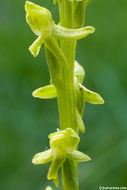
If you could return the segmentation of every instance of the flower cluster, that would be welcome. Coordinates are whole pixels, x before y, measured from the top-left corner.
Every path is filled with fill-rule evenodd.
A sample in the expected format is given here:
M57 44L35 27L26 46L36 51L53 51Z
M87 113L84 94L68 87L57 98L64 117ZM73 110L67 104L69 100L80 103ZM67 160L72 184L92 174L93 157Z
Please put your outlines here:
M56 25L49 10L26 0L25 8L26 12L26 20L31 29L35 34L37 38L29 48L30 51L35 58L38 55L43 42L46 50L48 66L49 66L51 80L49 85L40 88L36 90L32 93L33 96L38 98L45 99L54 98L58 97L58 92L63 84L61 81L62 79L62 73L66 73L68 70L68 66L69 64L58 42L59 40L63 40L72 41L73 44L76 44L77 40L78 40L90 34L94 33L95 29L94 27L89 26L73 29L66 28L60 25L61 24ZM82 85L84 81L85 72L82 66L75 60L74 62L74 88L75 116L75 128L73 129L69 126L68 126L62 130L57 130L57 132L52 133L49 135L50 143L50 149L47 150L40 153L36 154L32 160L33 164L44 164L50 162L52 163L49 169L47 178L51 181L51 178L58 187L59 181L58 172L59 168L63 165L67 158L75 162L79 162L86 161L90 160L90 157L76 149L80 140L78 133L80 129L82 133L86 132L82 118L83 115L85 102L88 102L94 104L103 104L104 102L101 96L97 93L91 91ZM89 4L90 0L84 0L85 5ZM47 190L52 189L49 187L47 187ZM56 1L53 2L56 3Z

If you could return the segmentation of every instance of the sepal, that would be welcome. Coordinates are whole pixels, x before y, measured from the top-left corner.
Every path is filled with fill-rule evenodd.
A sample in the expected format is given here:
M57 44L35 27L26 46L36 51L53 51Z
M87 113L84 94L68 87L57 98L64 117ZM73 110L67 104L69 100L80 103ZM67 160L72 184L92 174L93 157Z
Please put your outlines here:
M37 5L31 2L27 1L26 2L25 6L26 14L26 20L30 27L33 32L38 36L42 35L42 33L44 38L45 36L46 35L51 31L49 30L52 26L52 17L50 11L47 9Z
M67 156L68 158L77 162L82 162L91 160L91 158L87 155L79 151L75 150L71 153L69 154L67 154Z
M90 103L95 104L104 104L104 101L102 97L97 93L89 90L85 87L83 85L79 84L81 92L82 91L84 95L84 100Z
M59 39L69 39L78 40L85 37L90 34L94 33L95 29L94 27L88 26L82 28L76 29L71 29L65 28L61 26L57 25L54 25L54 27L53 31L55 36Z
M26 1L25 4L25 9L26 13L28 13L32 10L39 10L43 11L43 10L47 11L48 14L50 12L45 8L33 3L29 1Z
M57 96L56 89L54 85L49 85L36 89L37 90L33 91L32 96L36 97L37 98L44 99L48 99L55 98Z
M35 154L34 158L32 159L32 163L37 165L38 164L43 164L47 163L51 161L53 157L53 154L51 149Z

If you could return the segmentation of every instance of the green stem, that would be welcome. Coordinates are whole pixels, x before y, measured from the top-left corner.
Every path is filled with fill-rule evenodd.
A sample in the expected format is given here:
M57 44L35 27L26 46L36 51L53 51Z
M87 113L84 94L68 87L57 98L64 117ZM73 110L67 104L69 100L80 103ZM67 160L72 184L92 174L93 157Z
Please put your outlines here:
M75 51L76 43L74 40L73 43L69 40L67 41L62 41L62 49L67 60L67 66L62 68L58 66L56 58L48 48L46 48L46 54L49 67L53 84L56 86L58 102L60 119L60 125L61 129L65 129L69 127L74 129L77 133L78 131L76 125L76 121L75 117L76 111L76 101L75 97L74 78L74 67ZM63 190L78 190L78 180L77 163L71 160L67 159L66 160L63 165L62 170L62 178Z
M71 160L67 159L66 160L62 168L62 190L78 190L79 188L78 176L77 173L78 175L77 163Z
M76 98L74 84L74 67L75 53L76 43L75 41L65 40L67 41L62 40L61 43L61 48L67 60L67 69L63 69L62 76L63 80L63 84L62 89L58 89L57 93L59 109L60 119L60 125L61 129L65 129L69 127L73 129L77 132L78 132L78 130L76 124ZM62 180L63 190L78 190L78 180L77 165L78 164L73 161L70 161L68 158L64 163L62 169Z
M61 40L61 48L67 61L67 67L62 69L61 75L62 79L62 83L61 88L57 88L57 93L59 109L60 121L60 126L62 130L67 128L69 127L73 129L77 132L75 116L76 108L75 92L74 83L74 67L75 53L76 41L68 40Z
M78 133L78 130L76 124L76 97L74 85L74 65L75 57L76 45L76 41L72 40L60 40L60 47L67 61L67 68L63 68L62 71L62 80L63 82L61 88L57 88L57 94L59 110L60 120L60 125L61 129L65 129L69 127L73 129ZM85 14L84 1L78 2L70 2L67 0L59 0L60 23L61 26L68 28L78 28L83 27ZM77 163L71 160L67 159L66 160L63 165L62 170L62 185L63 190L77 190L79 189L78 178L78 174Z
M69 39L69 40L62 39L61 41L60 39L60 47L65 58L65 61L62 57L59 59L57 59L48 48L46 48L46 54L49 67L51 74L52 81L56 88L57 92L58 105L59 109L60 123L60 127L62 130L67 128L71 128L74 129L78 134L78 128L76 122L76 95L74 83L74 66L75 58L76 44L76 40ZM60 25L66 28L79 28L83 27L84 20L85 16L85 10L84 1L76 2L77 1L70 2L67 0L59 0L60 23ZM62 167L62 189L65 190L77 190L79 189L78 180L78 174L77 163L71 160L68 159L67 158ZM62 60L61 61L62 65L66 63L65 67L59 67L58 60Z

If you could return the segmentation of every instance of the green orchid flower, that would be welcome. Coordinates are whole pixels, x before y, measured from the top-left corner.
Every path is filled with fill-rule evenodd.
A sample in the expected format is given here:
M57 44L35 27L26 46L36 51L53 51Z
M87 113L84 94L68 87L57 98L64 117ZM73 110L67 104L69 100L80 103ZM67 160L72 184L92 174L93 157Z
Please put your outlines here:
M36 154L32 160L33 164L44 164L49 162L52 161L51 166L50 166L47 178L50 180L53 179L53 180L57 187L59 183L58 176L58 171L61 166L62 166L66 159L67 158L68 158L77 162L87 161L90 160L90 157L85 154L81 152L76 150L78 144L80 140L79 136L78 135L73 129L69 128L66 129L52 133L49 135L50 143L50 149L40 153Z
M55 24L52 18L52 16L49 10L33 3L28 1L27 0L25 5L26 15L26 20L31 29L38 37L34 42L29 48L29 49L33 56L37 56L40 50L41 45L44 43L45 43L46 47L48 47L55 56L62 60L63 58L64 62L66 62L63 54L58 46L57 42L56 44L56 39L53 38L57 37L59 39L73 39L77 40L87 36L88 35L94 32L96 30L92 27L88 26L83 28L77 29L68 29Z
M33 164L43 164L51 162L47 176L48 180L53 180L53 181L57 187L59 183L59 170L62 166L62 189L71 190L79 190L78 185L77 162L87 161L90 160L90 157L83 153L77 150L80 139L78 134L79 130L83 133L85 132L85 127L82 119L85 106L85 101L94 104L102 104L105 102L99 94L89 90L83 85L84 80L85 76L85 70L75 59L76 45L78 40L87 36L95 32L95 28L90 26L84 26L85 16L85 11L87 6L92 0L58 0L60 20L58 26L53 20L51 12L45 8L28 1L26 1L25 6L26 16L26 20L31 29L37 37L37 38L32 44L29 48L31 53L35 58L39 53L40 49L43 43L45 49L46 57L50 75L50 84L46 86L37 89L33 91L32 95L37 98L46 99L57 98L60 120L60 125L61 131L59 128L56 132L49 134L50 145L49 149L39 153L34 156L33 161L32 159ZM49 186L44 190L51 190L53 189ZM57 0L53 0L54 4L55 4Z
M29 47L30 52L35 56L37 56L39 52L41 46L44 41L45 38L49 35L50 35L50 30L48 30L52 28L52 17L50 11L47 10L49 9L44 8L33 3L28 1L27 0L25 5L26 15L26 20L32 30L38 37L36 41Z

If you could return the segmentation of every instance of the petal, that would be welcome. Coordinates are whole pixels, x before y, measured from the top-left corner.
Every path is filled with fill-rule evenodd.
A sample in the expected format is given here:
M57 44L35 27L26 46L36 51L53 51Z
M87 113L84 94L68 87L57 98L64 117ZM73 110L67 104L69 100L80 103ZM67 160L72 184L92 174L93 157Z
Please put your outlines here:
M43 11L44 10L48 12L50 15L50 12L45 8L33 3L29 1L26 1L25 6L25 10L28 14L31 10L35 9L38 10L42 10Z
M89 90L85 87L83 85L79 84L80 88L80 89L84 94L84 100L90 103L95 104L104 104L104 100L103 99L99 94Z
M42 32L45 36L46 35L50 32L50 28L52 27L52 17L50 11L47 9L37 5L28 1L27 0L25 5L26 15L26 20L29 25L34 33L39 36Z
M68 158L75 161L80 162L88 161L92 159L87 155L79 151L75 150L71 153L69 154L67 154L67 156Z
M33 10L35 9L31 10L27 15L26 13L26 18L27 22L32 30L36 35L41 35L42 33L44 38L46 36L50 33L50 29L52 26L52 18L46 11L36 10L37 9Z
M43 164L47 163L51 161L53 157L53 153L52 153L51 149L44 151L40 153L35 154L35 155L32 161L33 164Z
M56 91L56 89L54 85L48 85L37 89L34 91L33 91L32 95L35 97L43 99L47 99L54 98L57 96Z
M94 33L95 29L94 27L88 26L78 29L71 29L65 28L61 26L57 25L54 25L54 29L53 31L55 36L60 39L73 39L78 40L85 37L90 34Z
M48 15L51 16L51 14L49 10L45 8L33 3L29 1L26 1L25 6L25 10L27 14L32 10L38 10L47 12Z

